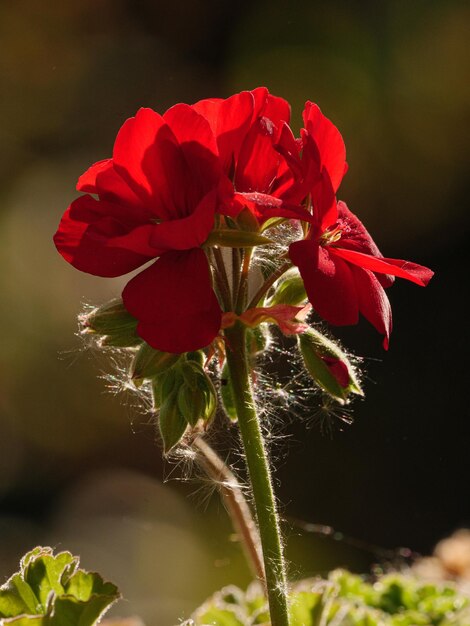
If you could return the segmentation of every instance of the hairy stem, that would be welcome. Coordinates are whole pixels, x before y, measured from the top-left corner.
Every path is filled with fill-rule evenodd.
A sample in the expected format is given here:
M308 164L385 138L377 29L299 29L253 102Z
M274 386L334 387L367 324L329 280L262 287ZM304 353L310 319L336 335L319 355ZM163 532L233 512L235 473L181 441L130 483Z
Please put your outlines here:
M265 575L259 533L237 478L209 444L201 437L197 437L192 443L192 447L197 452L196 460L206 473L218 486L235 530L240 538L249 564L255 576L261 580L265 581Z
M230 374L236 411L248 467L263 553L267 591L272 626L289 626L285 564L280 532L279 519L273 489L270 469L261 428L254 401L246 352L246 331L244 326L239 323L225 330L227 342L227 362Z
M215 278L220 294L225 311L231 311L233 307L232 299L228 279L222 254L219 248L215 247L210 249L214 263L215 271Z
M246 247L243 251L243 260L239 283L238 292L236 296L234 309L237 314L241 314L246 307L244 306L247 292L248 290L248 277L252 254L252 249Z
M261 286L255 294L248 305L246 309L252 308L257 306L260 301L267 293L271 287L276 281L279 278L292 266L291 262L286 262L271 274Z

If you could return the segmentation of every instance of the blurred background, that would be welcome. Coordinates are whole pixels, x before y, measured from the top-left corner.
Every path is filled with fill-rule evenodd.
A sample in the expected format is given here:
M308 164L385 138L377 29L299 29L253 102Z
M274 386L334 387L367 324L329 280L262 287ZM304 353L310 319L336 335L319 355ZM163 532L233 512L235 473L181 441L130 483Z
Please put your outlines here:
M108 394L110 383L101 377L111 369L105 357L85 350L76 336L76 316L84 303L98 304L118 294L126 279L105 280L76 272L56 253L51 240L63 211L75 196L76 179L92 162L110 156L117 129L142 105L162 112L175 102L222 96L263 85L292 102L294 128L298 130L304 101L311 98L338 125L346 141L350 168L339 195L366 224L385 256L409 259L433 268L437 275L425 291L399 280L390 292L396 325L388 354L382 351L380 338L367 323L335 333L364 360L366 400L354 405L355 424L322 432L314 405L300 417L286 416L273 452L277 465L276 488L286 519L287 545L293 576L313 575L341 565L362 572L389 556L400 545L426 554L440 538L470 523L467 340L466 273L469 101L469 4L456 0L319 1L226 0L71 0L66 3L0 0L0 249L2 302L0 312L0 581L13 572L21 555L35 544L48 544L80 554L84 565L117 582L126 597L114 614L140 614L148 626L168 626L185 617L211 592L229 582L245 585L250 579L222 506L202 480L182 481L189 469L163 463L151 421L132 396ZM336 528L336 540L300 529L292 519ZM218 442L227 449L236 436L232 431Z

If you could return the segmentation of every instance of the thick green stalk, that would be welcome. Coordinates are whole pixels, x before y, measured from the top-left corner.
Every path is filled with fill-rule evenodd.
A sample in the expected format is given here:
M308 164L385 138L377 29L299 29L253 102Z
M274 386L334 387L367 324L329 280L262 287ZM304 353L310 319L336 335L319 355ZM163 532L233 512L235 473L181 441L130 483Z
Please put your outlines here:
M246 338L245 327L238 323L234 327L225 329L227 361L230 374L235 406L247 463L261 540L266 579L266 583L272 626L288 626L288 611L286 575L277 509L273 489L269 464L259 420L255 407L246 352Z

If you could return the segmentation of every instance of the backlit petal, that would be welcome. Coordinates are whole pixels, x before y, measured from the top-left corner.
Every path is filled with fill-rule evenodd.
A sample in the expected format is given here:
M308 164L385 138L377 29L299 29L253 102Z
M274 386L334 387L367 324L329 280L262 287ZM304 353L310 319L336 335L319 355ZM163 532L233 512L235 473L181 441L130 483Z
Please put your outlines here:
M123 275L135 269L158 255L158 251L150 245L149 241L153 225L136 223L122 206L97 200L86 194L74 201L64 214L54 238L55 245L62 256L77 269L97 276L112 277Z
M385 349L388 349L390 334L392 330L392 313L390 303L384 290L374 273L370 271L362 269L358 267L353 267L353 273L356 284L360 312L384 337L383 345Z
M346 170L346 151L343 139L339 131L333 123L325 116L321 112L320 108L315 104L307 101L303 114L304 124L307 131L313 138L318 147L320 155L322 167L325 167L330 177L334 191L336 192L341 182Z
M128 311L139 320L137 330L140 336L155 349L175 353L191 351L205 347L213 340L220 330L222 312L212 287L210 271L206 256L201 249L194 249L182 252L171 251L164 254L152 265L133 278L123 290L123 302Z
M359 310L358 306L355 283L350 267L343 260L330 255L326 249L319 246L309 239L291 243L289 250L289 255L293 263L299 268L310 302L317 313L327 321L335 325L348 325L357 323Z
M333 247L331 247L332 254L346 260L350 263L371 271L385 274L389 274L406 279L420 286L427 286L434 273L429 268L407 261L398 259L378 258L361 253L356 251Z

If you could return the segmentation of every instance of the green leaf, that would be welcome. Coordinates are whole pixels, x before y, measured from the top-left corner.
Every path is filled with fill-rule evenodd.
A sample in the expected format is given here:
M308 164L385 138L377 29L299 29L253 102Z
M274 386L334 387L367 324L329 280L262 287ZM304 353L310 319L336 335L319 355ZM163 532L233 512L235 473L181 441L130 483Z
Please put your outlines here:
M41 610L41 605L30 586L25 582L20 573L16 573L0 589L0 617L9 617L25 613L33 615Z
M323 596L321 592L317 593L313 592L301 592L293 594L290 606L290 626L318 626L324 609Z
M216 607L212 607L200 617L197 623L206 626L245 626L249 623L245 620L241 621L231 609L224 609Z
M79 559L64 551L54 556L52 548L35 548L22 559L19 572L12 576L0 589L0 617L5 618L0 621L1 626L94 626L105 612L121 595L112 583L105 582L97 573L88 573L78 568Z

